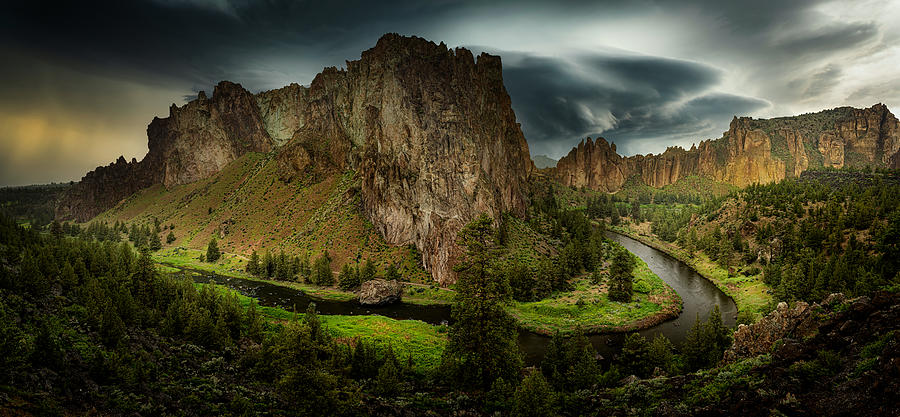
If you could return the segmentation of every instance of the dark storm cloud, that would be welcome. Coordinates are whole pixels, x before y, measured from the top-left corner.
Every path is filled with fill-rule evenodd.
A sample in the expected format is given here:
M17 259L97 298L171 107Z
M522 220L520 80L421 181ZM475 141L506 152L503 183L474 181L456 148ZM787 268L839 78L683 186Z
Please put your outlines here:
M637 139L656 139L696 133L721 133L713 129L727 125L733 115L743 115L770 105L763 100L709 91L720 82L721 71L699 63L655 57L602 54L583 54L571 61L555 58L539 57L493 50L506 58L504 65L504 79L533 154L563 155L572 145L588 135L603 135L616 141L621 151L634 153L639 149L629 149L628 142Z
M240 0L103 0L87 4L76 2L6 2L0 15L0 54L6 58L0 74L0 184L77 179L90 167L107 163L122 153L139 158L146 149L145 127L153 116L165 116L170 102L186 101L223 79L239 82L252 91L276 88L292 82L308 83L322 68L356 58L385 32L395 32L495 52L503 57L505 82L533 153L560 157L585 136L603 135L616 142L621 153L659 152L672 143L685 144L720 135L734 115L786 115L843 105L900 104L900 85L896 77L900 34L891 2L843 3L821 0L758 0L751 2L708 0L501 1L459 0L336 1ZM73 147L91 152L68 152Z

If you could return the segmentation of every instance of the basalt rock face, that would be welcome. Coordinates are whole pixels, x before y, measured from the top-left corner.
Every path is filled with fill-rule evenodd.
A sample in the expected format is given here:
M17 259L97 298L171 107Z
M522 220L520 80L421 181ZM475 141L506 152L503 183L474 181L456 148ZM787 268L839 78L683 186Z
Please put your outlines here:
M253 96L235 84L221 83L210 100L202 96L181 108L174 107L168 119L155 119L148 129L150 151L143 161L118 168L100 168L87 176L59 206L59 217L86 220L136 191L153 184L178 185L209 176L240 155L251 151L264 152L276 147L280 179L312 181L337 171L352 170L359 177L363 213L390 245L414 245L421 251L424 264L443 285L456 281L452 266L461 252L455 243L457 231L481 212L497 218L505 211L522 216L528 203L523 192L534 166L503 83L500 57L483 54L477 57L464 48L452 49L418 38L387 34L355 61L346 62L346 69L327 68L306 87L295 84ZM108 193L108 198L96 204L85 201L84 196Z
M724 354L723 361L729 363L741 359L745 359L770 352L777 341L790 337L801 339L814 333L818 327L818 323L813 316L813 306L799 300L792 308L785 302L779 303L776 309L758 322L748 325L741 324L733 335L734 341L731 347ZM843 294L834 294L823 304L830 306L833 300L843 301Z
M126 162L121 156L116 163L89 172L63 196L57 206L57 218L87 221L135 192L155 184L162 184L168 187L191 182L208 177L247 152L268 152L272 147L272 141L265 129L254 96L238 84L222 82L215 87L212 98L207 98L204 92L200 92L198 98L179 108L173 104L168 118L154 118L148 127L148 154L140 161Z
M168 187L192 182L204 178L219 171L227 164L248 152L268 152L272 147L272 141L265 128L254 96L238 84L222 82L216 86L211 99L207 99L202 91L197 99L180 108L173 105L168 118L155 118L148 127L149 151L144 161L152 174L161 175L161 182Z
M327 69L316 77L309 87L301 124L288 145L302 143L305 149L316 149L332 164L344 163L360 174L363 208L368 218L389 243L398 245L413 244L422 252L424 264L441 284L456 281L452 266L459 253L454 239L462 226L482 211L496 217L505 212L523 215L527 204L523 192L532 169L527 144L515 119L510 99L503 85L500 58L482 53L477 59L466 49L452 49L417 38L385 35L374 48L364 52L360 60L348 62L346 70Z
M556 175L562 184L611 192L619 190L628 179L635 177L650 186L659 187L673 183L686 176L697 175L742 187L754 183L766 183L797 176L809 168L818 167L868 166L900 168L900 122L884 105L878 104L866 109L857 109L846 107L793 117L769 119L734 118L728 131L720 139L703 141L689 150L673 146L660 155L641 155L622 157L615 152L615 147L602 138L582 142L557 164Z
M142 189L157 183L155 175L149 175L142 164L133 159L128 163L121 155L117 161L107 166L99 167L85 175L82 180L71 187L62 195L56 206L56 218L66 220L86 221L116 204L124 198Z

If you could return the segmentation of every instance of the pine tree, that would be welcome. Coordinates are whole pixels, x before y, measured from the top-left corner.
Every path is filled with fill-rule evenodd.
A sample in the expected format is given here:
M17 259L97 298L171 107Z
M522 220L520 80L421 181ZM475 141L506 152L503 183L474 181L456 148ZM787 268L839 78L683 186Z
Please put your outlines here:
M558 330L553 336L545 352L541 365L541 370L549 382L555 389L560 390L564 388L566 381L565 377L568 371L569 365L566 353L566 341Z
M148 233L145 233L144 228L135 227L134 232L135 230L134 246L139 249L148 245Z
M349 263L345 263L343 266L338 278L339 282L339 286L342 290L349 291L356 289L360 286L359 278L359 274L356 268L352 267Z
M372 378L376 376L379 370L375 349L374 345L364 339L357 339L356 344L351 359L351 375L357 379Z
M618 225L621 221L620 215L617 207L614 203L613 205L612 203L610 213L611 211L611 219L610 224L614 226Z
M310 280L311 270L309 258L308 253L304 253L299 259L298 268L298 273L301 280Z
M650 345L649 352L650 362L653 367L657 367L666 372L671 374L675 373L674 364L674 347L670 340L662 334L658 334L653 340Z
M171 230L166 237L166 243L168 244L172 244L174 241L175 243L176 238L173 232Z
M246 268L246 272L254 276L258 276L260 273L260 263L259 256L256 250L253 250L250 258L247 264Z
M635 261L631 254L625 249L618 245L614 251L610 272L608 298L613 301L624 302L630 302L632 297L633 271L635 265Z
M371 260L367 259L364 264L363 268L360 270L359 277L360 283L372 280L376 278L376 268Z
M504 309L504 304L509 301L511 291L503 273L499 273L495 265L499 250L491 219L483 213L463 228L458 234L458 243L464 250L464 254L454 269L458 273L457 292L452 311L454 322L450 329L448 342L442 358L442 367L449 378L461 386L472 386L487 390L496 378L501 377L510 380L515 378L522 364L521 354L518 348L515 322Z
M312 280L314 284L324 286L330 286L334 284L334 276L331 267L331 258L328 252L324 251L315 261L312 273Z
M257 305L256 300L252 300L246 312L246 317L247 337L254 341L258 342L262 342L262 326L263 322L256 307Z
M638 333L631 333L625 337L625 339L619 362L626 373L635 375L643 378L648 376L652 370L650 360L650 345L646 338Z
M125 326L123 322L112 306L109 306L104 310L101 321L100 331L99 333L104 344L110 347L117 347L120 342L125 335Z
M554 414L554 405L556 394L551 388L541 372L531 372L522 382L516 391L514 396L515 402L512 415L514 416L531 417L529 416L542 417Z
M218 247L215 237L210 240L207 250L206 255L206 262L215 262L221 257L221 253Z
M399 365L392 349L388 347L382 364L378 371L375 383L375 393L383 397L390 397L396 395L399 391L399 386L402 381Z
M151 233L150 236L149 245L149 249L152 251L156 251L161 249L162 248L162 244L158 233Z
M262 263L260 271L260 275L269 278L273 277L275 273L275 263L271 253L267 250L264 254Z
M577 329L572 337L564 338L557 332L551 340L541 364L541 370L554 390L571 392L591 388L597 381L597 377L600 373L600 368L596 358L596 352L581 330Z
M718 304L711 311L708 318L705 322L701 322L698 315L685 341L682 345L682 350L689 368L695 370L715 366L722 358L724 351L731 345L731 331L723 324Z
M394 263L388 265L385 271L385 280L394 280L399 281L402 279L398 270Z
M289 259L282 249L276 260L276 276L278 280L286 280L290 279L291 275L290 268L291 270L291 266L289 263Z
M56 220L53 220L50 227L50 231L52 235L58 239L62 237L63 233L62 227L60 223Z

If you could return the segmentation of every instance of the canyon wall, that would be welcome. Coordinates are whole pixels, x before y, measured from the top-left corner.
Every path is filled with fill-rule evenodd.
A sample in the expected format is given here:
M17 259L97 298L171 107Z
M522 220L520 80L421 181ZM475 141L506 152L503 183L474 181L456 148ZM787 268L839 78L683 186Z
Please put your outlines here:
M770 119L734 118L728 131L719 139L703 141L689 150L678 147L669 147L664 153L623 157L616 153L615 144L610 144L603 138L584 140L557 163L554 173L563 184L609 192L618 191L628 179L636 177L649 186L662 187L687 176L696 175L742 187L754 183L766 183L797 176L809 168L820 167L866 166L900 168L900 122L882 103L865 109L845 107L792 117Z
M532 166L526 141L516 121L509 97L503 85L500 57L485 54L475 57L466 49L451 49L419 38L408 38L390 34L381 38L373 49L363 52L360 60L348 62L345 69L328 68L314 79L305 93L296 129L280 157L284 159L284 166L299 171L314 169L325 164L353 169L360 176L363 209L367 217L389 243L397 245L414 244L423 253L423 262L439 282L444 284L456 281L452 266L460 252L455 243L457 232L479 213L487 213L497 219L504 211L523 216L527 203L524 193ZM266 92L272 96L284 93Z
M59 218L86 221L139 190L155 184L171 187L208 177L247 152L275 152L281 181L314 180L335 172L354 170L361 180L362 212L391 245L413 244L421 251L424 265L442 285L456 281L452 267L460 252L455 243L457 231L482 211L496 218L506 211L522 217L528 204L524 194L533 164L503 83L500 57L483 54L477 57L464 48L452 49L418 38L387 34L357 60L346 63L346 69L327 68L306 87L295 84L253 95L235 83L221 82L209 100L204 94L180 108L173 105L168 118L153 120L148 128L149 151L142 161L120 162L90 172L63 197L56 210Z
M154 118L147 128L148 152L140 162L134 160L127 162L121 157L113 164L99 167L88 173L63 196L56 206L57 217L63 220L87 221L135 192L155 184L162 184L168 187L192 182L216 173L229 163L247 152L267 152L272 149L272 141L264 128L254 96L238 84L222 81L215 88L211 99L200 91L198 98L180 107L172 105L167 118Z

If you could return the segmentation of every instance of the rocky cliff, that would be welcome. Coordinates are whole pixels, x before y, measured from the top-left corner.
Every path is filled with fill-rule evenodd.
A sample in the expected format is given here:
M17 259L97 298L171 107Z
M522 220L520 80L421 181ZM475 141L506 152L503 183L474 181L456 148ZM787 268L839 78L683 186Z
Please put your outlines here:
M616 153L615 145L602 138L585 140L558 162L555 174L562 184L611 192L619 190L628 178L637 177L647 185L659 187L673 183L686 176L697 175L742 187L754 183L766 183L797 176L809 168L817 167L870 166L900 168L900 122L884 105L878 104L865 110L846 107L793 117L769 119L734 118L722 138L704 141L688 150L678 147L671 147L661 154L623 157Z
M148 127L148 154L139 162L133 159L128 163L121 157L114 163L90 172L63 196L57 206L57 218L87 221L137 191L155 184L162 184L168 187L188 183L207 177L247 152L266 152L272 149L272 140L265 130L253 95L238 84L222 81L215 88L211 99L200 91L198 98L181 107L172 104L168 118L154 118Z
M459 252L454 239L463 225L483 211L497 218L504 211L523 216L527 202L523 193L533 164L503 83L500 57L482 54L477 58L467 49L454 49L418 38L387 34L357 60L346 63L346 69L327 68L306 87L295 84L253 95L236 84L222 82L209 100L203 95L180 108L173 105L169 118L153 120L148 129L149 152L141 162L121 162L92 171L60 201L57 216L85 221L140 189L156 184L172 187L210 176L244 153L276 150L281 180L315 181L330 172L352 170L359 176L363 212L387 242L396 245L414 244L422 253L423 262L441 284L456 280L452 267Z
M478 213L485 212L495 217L506 211L523 216L526 204L523 194L532 165L526 142L512 111L510 99L503 85L500 57L483 54L476 58L466 49L449 50L445 45L391 34L381 38L373 49L363 52L360 60L348 62L346 69L328 68L315 78L308 88L296 93L294 86L261 94L269 105L279 99L296 109L290 112L264 110L263 114L279 114L279 126L289 125L294 130L281 155L285 169L291 168L296 172L311 172L328 165L356 170L360 176L363 208L368 218L389 243L397 245L414 244L422 252L425 265L440 282L449 283L456 279L451 267L459 253L454 241L458 230Z

